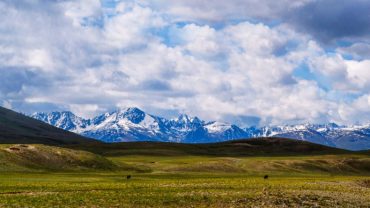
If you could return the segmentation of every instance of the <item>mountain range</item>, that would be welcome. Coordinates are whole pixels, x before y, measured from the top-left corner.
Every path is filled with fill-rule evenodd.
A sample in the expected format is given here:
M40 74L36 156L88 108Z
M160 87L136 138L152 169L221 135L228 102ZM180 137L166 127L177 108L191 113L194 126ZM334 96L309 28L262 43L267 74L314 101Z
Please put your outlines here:
M276 126L255 127L241 128L236 125L216 121L208 122L202 120L197 117L193 117L183 114L174 119L168 119L146 113L138 108L133 107L119 110L103 114L91 119L86 119L79 117L68 111L45 113L41 112L32 114L31 117L52 125L56 127L105 142L149 141L173 142L182 143L213 143L244 138L267 137L280 137L301 140L349 150L365 150L370 149L370 125L354 126L340 126L334 123L322 124L308 124Z

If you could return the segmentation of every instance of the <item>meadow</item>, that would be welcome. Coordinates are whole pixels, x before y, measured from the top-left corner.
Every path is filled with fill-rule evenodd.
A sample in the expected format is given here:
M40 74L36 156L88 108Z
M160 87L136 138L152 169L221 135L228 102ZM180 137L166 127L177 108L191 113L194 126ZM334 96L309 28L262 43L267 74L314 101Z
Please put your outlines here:
M56 173L30 174L19 173L1 175L0 182L1 186L0 197L0 207L7 207L368 207L370 202L369 178L357 176L321 176L317 175L295 176L273 176L266 180L259 176L253 176L240 174L136 174L128 181L124 174L114 173Z
M3 170L0 174L0 207L370 207L370 159L368 155L355 154L349 155L291 156L260 157L262 156L234 157L204 156L185 155L171 156L129 155L105 157L117 168L102 170L90 170L84 169L65 171L60 170L32 169L17 171L9 171ZM127 175L131 175L131 179L127 179ZM269 175L268 179L264 179L265 175Z

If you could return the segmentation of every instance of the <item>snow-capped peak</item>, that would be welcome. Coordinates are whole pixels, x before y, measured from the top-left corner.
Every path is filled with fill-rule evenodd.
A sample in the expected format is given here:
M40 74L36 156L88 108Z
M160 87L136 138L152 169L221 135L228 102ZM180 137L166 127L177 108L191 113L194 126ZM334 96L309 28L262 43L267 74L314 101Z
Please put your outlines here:
M60 112L42 113L36 113L32 114L32 117L50 124L63 129L77 132L81 129L86 128L89 124L89 120L86 120L75 115L72 112L68 111L64 111Z
M125 118L131 122L137 124L138 124L143 121L146 116L146 113L138 108L134 107L129 107L131 108L122 109L118 111L118 117L121 118Z
M235 139L257 137L280 137L304 140L316 143L355 150L370 148L368 141L370 141L370 125L340 126L334 123L322 124L311 124L309 123L297 125L271 126L263 127L252 127L241 130L238 126L227 123L215 121L211 122L205 122L196 117L191 117L185 114L180 115L176 118L170 120L148 114L138 108L132 107L117 110L112 112L103 114L92 119L84 119L79 117L68 111L48 113L36 113L31 116L35 118L60 128L71 131L107 142L134 141L153 141L190 142L190 143L223 141Z

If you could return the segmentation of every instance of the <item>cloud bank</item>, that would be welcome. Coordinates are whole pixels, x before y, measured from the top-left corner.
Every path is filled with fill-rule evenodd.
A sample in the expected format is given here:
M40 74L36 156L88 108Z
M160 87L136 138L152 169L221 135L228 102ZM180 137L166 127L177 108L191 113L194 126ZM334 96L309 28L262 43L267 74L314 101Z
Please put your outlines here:
M178 113L188 113L209 120L224 120L244 125L262 125L313 122L336 122L344 124L367 123L370 119L370 60L368 52L369 44L369 18L367 1L356 0L356 4L334 1L308 0L292 1L256 1L252 0L212 1L104 1L93 0L85 1L56 1L24 0L24 1L0 1L0 75L0 104L27 113L36 111L69 110L83 116L90 116L119 107L137 106L155 114L171 117Z

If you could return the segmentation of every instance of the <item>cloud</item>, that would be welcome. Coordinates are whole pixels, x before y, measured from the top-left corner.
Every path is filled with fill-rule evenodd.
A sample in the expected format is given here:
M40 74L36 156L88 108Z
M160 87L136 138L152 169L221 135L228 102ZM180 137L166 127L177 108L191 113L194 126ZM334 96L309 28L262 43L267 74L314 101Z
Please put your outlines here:
M261 21L270 24L282 23L287 23L296 29L302 32L311 34L312 38L328 44L339 39L368 39L370 19L369 17L370 3L365 0L345 1L347 0L307 0L291 1L287 0L279 1L264 0L260 1L252 0L243 0L221 1L214 0L210 1L198 0L179 0L170 2L161 0L143 0L143 2L170 16L172 21L180 22L194 21L200 23L221 25L229 22L245 20L253 21Z
M349 81L350 81L357 86L359 90L364 91L370 90L370 75L369 71L370 67L370 60L365 60L363 61L346 61L347 68L348 72L348 77Z
M111 47L120 49L144 45L149 41L154 41L152 40L156 38L151 35L150 29L152 29L164 27L166 24L162 18L149 8L140 6L136 4L121 3L117 6L117 10L115 14L104 21L103 31L103 35L105 39L107 44Z
M216 30L207 25L201 26L194 24L188 24L183 27L175 27L171 29L171 39L179 45L183 47L190 53L197 56L201 56L208 57L217 56L221 51L220 44L218 43L219 39L218 35Z
M318 0L314 1L311 1L298 8L291 12L285 17L285 21L292 24L301 31L310 33L315 38L324 42L328 42L340 39L351 39L366 38L368 41L370 29L370 2L366 0L356 0L352 1L340 0Z
M86 0L84 1L61 1L61 6L63 7L65 16L70 17L73 21L73 25L77 27L82 24L83 25L93 23L100 19L103 14L102 13L102 6L99 0Z
M356 44L346 48L339 48L330 53L312 36L297 31L291 22L272 25L265 22L283 19L283 14L306 8L317 1L304 1L286 2L242 0L231 2L215 1L170 1L124 1L108 5L103 1L36 1L6 1L0 3L0 17L3 21L0 28L0 103L25 112L56 110L71 110L81 116L88 117L120 107L137 106L156 114L172 116L178 112L193 114L207 120L224 120L246 125L260 125L311 122L326 122L335 121L341 123L357 121L356 116L368 112L364 101L370 87L368 74L369 62ZM301 65L306 65L311 77L295 75ZM343 55L348 52L361 55L361 59L348 60ZM216 22L222 22L223 26L217 26ZM348 101L342 97L351 97ZM316 34L313 29L310 34Z
M148 80L141 83L141 86L143 90L156 91L164 91L171 90L171 87L167 82L159 80L155 80L151 79L152 80Z
M368 121L368 116L370 113L370 94L366 94L358 98L351 103L344 103L339 106L339 110L338 111L340 115L341 118L352 122L352 124L360 124L367 123Z
M343 55L344 56L348 56L351 58L358 60L370 59L370 44L366 43L361 43L361 42L359 43L355 43L347 47L341 47L337 49L337 52Z
M347 81L348 75L347 67L344 59L339 55L325 54L320 55L310 59L309 62L311 69L318 77L322 77L322 81L325 82L326 87L338 90L348 90L352 88Z
M272 20L278 18L283 14L287 12L303 5L312 0L298 0L293 2L288 0L279 1L261 0L241 0L223 1L213 0L209 1L203 0L184 0L170 1L170 2L163 0L144 0L145 3L171 16L174 21L196 21L219 22L227 20L259 19Z
M47 80L41 75L29 70L21 68L9 67L1 67L0 69L1 79L1 83L0 87L1 91L1 94L6 95L15 95L19 93L21 93L25 86L26 85L38 85L47 86L48 84Z

